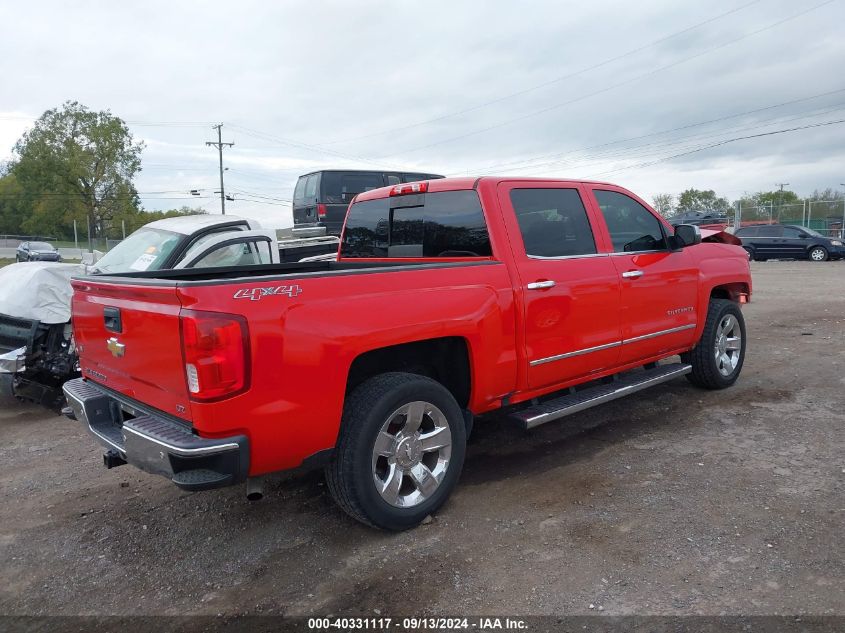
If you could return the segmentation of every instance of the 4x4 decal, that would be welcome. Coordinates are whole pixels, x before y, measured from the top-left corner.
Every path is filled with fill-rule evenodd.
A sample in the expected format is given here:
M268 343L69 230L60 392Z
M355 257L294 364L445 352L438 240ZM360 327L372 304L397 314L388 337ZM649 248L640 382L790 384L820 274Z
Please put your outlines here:
M232 297L236 299L249 299L255 302L265 296L282 295L286 295L291 298L298 296L302 291L299 285L283 285L274 287L260 287L239 289Z

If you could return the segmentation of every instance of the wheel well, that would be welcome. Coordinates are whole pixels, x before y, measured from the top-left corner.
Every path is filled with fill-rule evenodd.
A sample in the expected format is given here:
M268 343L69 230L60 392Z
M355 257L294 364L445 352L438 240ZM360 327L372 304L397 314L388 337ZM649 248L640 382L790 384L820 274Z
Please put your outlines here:
M371 350L358 356L351 365L347 381L347 393L369 377L386 372L398 371L428 376L444 385L452 393L461 408L466 408L469 401L471 384L468 349L465 339L458 337L445 337L408 343Z
M717 286L712 289L710 294L710 298L720 298L738 302L742 294L749 295L749 290L747 284L738 282Z

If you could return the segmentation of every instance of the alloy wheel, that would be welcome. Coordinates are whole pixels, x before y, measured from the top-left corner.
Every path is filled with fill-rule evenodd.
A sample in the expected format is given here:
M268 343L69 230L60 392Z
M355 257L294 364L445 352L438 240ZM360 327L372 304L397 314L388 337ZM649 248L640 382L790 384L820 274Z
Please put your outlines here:
M734 371L739 363L742 346L742 333L738 321L735 316L728 314L722 318L716 332L714 352L717 367L722 376L729 377Z
M433 404L425 401L415 401L404 405L389 415L376 437L372 455L372 471L374 483L381 497L391 505L404 508L417 506L432 496L441 484L449 467L452 449L452 435L448 420L441 410Z

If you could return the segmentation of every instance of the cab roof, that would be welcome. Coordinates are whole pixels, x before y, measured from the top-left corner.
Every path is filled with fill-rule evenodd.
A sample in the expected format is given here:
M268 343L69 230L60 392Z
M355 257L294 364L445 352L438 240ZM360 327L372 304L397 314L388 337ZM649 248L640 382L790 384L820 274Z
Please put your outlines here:
M544 178L528 177L483 176L485 177L451 177L427 180L428 185L427 193L450 191L465 190L477 188L483 182L487 183L516 182L554 182L559 183L611 185L614 183L579 179ZM363 201L384 198L389 196L390 191L395 185L370 190L357 195L355 201Z

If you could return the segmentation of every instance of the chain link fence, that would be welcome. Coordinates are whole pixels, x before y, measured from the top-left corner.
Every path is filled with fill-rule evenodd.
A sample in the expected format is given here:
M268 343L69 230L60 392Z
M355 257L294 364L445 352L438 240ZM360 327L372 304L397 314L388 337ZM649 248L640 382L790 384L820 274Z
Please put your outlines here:
M845 219L845 200L807 200L800 203L783 204L753 205L738 203L736 209L740 221L733 224L743 226L749 224L769 223L797 225L812 229L828 237L845 238L843 234L843 223Z

